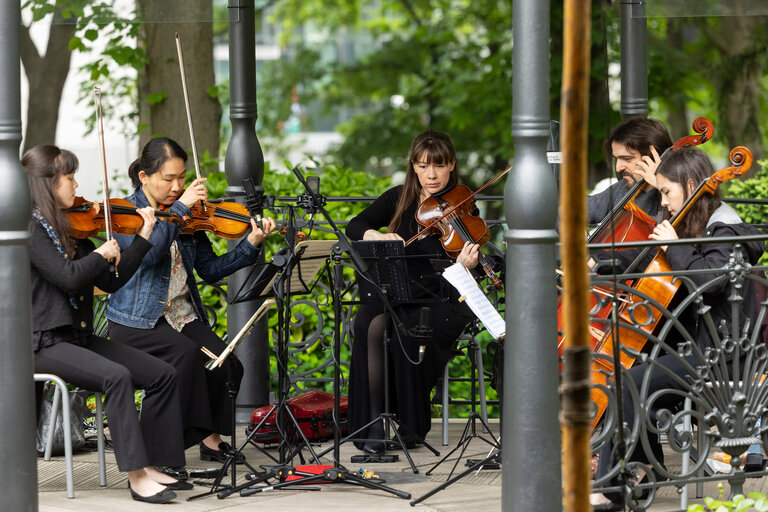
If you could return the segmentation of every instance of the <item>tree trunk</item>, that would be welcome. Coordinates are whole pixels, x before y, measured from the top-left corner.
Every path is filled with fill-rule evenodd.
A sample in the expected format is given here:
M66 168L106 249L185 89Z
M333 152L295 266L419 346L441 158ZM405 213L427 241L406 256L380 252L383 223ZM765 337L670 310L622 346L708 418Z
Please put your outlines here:
M174 34L178 33L181 39L187 84L198 155L203 155L207 151L211 158L218 158L220 141L221 106L216 98L212 98L208 93L208 89L215 85L213 62L213 38L212 5L208 0L139 0L137 3L140 15L145 22L140 35L140 41L145 47L149 62L139 73L138 81L139 93L139 140L141 148L153 137L166 136L176 140L191 156L192 152ZM165 98L151 106L147 99L150 94L166 94ZM183 19L179 20L178 13L184 13ZM192 158L188 166L191 170Z
M683 91L678 88L674 90L667 90L665 96L669 111L668 122L668 126L673 141L690 134L691 132L691 124L687 118L687 113L686 97ZM666 44L672 47L675 52L682 52L684 43L683 28L684 21L679 19L668 19Z
M765 157L758 117L760 112L760 91L759 80L764 75L765 53L768 49L768 21L765 17L753 16L721 17L715 30L704 29L707 39L716 46L722 56L717 75L713 80L715 86L719 117L717 129L727 137L727 142L730 148L739 145L747 146L752 152L756 162ZM753 166L752 170L744 176L750 177L754 175L757 166Z
M76 30L76 18L62 20L58 10L51 25L49 37L45 55L40 55L30 36L29 27L22 25L20 33L20 48L21 58L29 85L29 95L27 105L27 120L24 136L24 151L38 144L54 144L63 88L70 68L71 51L68 44Z

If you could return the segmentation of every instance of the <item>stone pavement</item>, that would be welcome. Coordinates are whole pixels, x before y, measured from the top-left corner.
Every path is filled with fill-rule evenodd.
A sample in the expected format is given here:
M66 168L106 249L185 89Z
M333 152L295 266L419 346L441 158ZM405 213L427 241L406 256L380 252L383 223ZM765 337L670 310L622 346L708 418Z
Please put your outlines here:
M323 484L314 487L320 490L308 490L309 485L289 490L274 490L245 497L235 494L223 499L211 496L192 501L186 498L208 491L208 487L198 484L194 490L177 492L179 497L168 506L168 510L196 512L221 511L233 512L263 510L275 512L375 510L379 512L414 510L449 512L484 511L500 511L502 471L498 470L484 470L469 475L412 508L410 501L379 490L374 490L347 483ZM87 511L132 512L157 511L159 506L137 502L130 498L125 474L118 471L112 455L107 455L107 488L98 486L98 464L95 452L75 455L75 499L66 499L63 456L47 462L38 460L39 512ZM410 493L413 499L422 496L445 481L458 453L440 466L429 477L424 473L440 459L422 446L410 452L420 473L414 475L401 451L389 452L400 456L398 462L382 464L353 464L349 458L360 453L350 442L342 446L340 459L343 466L355 472L362 466L372 470L392 488ZM443 447L440 440L441 422L435 419L427 441L444 455L456 446L466 421L454 418L450 423L449 446ZM673 486L661 489L651 510L655 512L680 510L679 496ZM484 458L490 447L484 440L474 438L458 464L457 473L462 471L467 458ZM200 462L199 451L197 447L187 450L188 469L217 468L217 464ZM256 467L273 463L253 446L244 449L248 462ZM767 492L766 480L749 480L745 489ZM705 495L716 496L716 489L712 483L705 490ZM245 481L243 466L238 466L238 481ZM491 429L498 434L499 422L491 420ZM324 463L332 464L330 453L322 459ZM327 441L318 448L318 452L332 445ZM232 478L228 475L223 482L229 484ZM276 449L269 449L270 453L277 457ZM237 434L242 441L242 427ZM702 501L693 499L691 503Z

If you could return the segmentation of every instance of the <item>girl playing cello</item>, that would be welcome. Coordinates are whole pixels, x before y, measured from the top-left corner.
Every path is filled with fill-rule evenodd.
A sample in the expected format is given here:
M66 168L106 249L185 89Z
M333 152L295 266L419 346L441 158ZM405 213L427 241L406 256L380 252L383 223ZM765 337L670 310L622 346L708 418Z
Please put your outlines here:
M692 148L669 154L660 163L655 174L657 187L660 193L665 220L656 226L650 238L660 242L682 238L712 238L759 234L757 229L744 223L730 206L722 202L717 191L713 194L703 194L674 228L668 219L681 211L685 202L699 184L710 178L715 171L708 157L700 149ZM678 245L660 246L672 270L722 269L728 262L734 247L734 242L691 245ZM693 356L687 356L684 363L677 355L667 354L656 358L648 392L648 396L661 389L681 389L680 384L672 375L684 380L694 362ZM714 324L729 323L732 317L732 305L728 298L731 291L728 280L722 280L715 286L708 287L702 296L709 309ZM715 345L704 322L700 321L694 308L687 308L678 319L698 345L704 349ZM756 305L751 281L746 281L742 295L740 319L755 318ZM652 422L659 410L673 408L681 397L671 393L654 400L650 413ZM627 385L622 391L624 422L633 426L635 405ZM612 465L612 443L608 442L601 450L597 478L607 474ZM741 242L749 263L756 264L764 249L763 242ZM629 369L627 374L638 390L650 365L642 364ZM649 435L649 447L653 458L663 464L663 452L656 436ZM625 457L627 461L649 462L650 456L639 446ZM621 497L596 493L591 498L592 504L618 502ZM699 287L712 280L714 274L695 274L688 277ZM626 254L618 259L626 263L625 255L636 251L619 251ZM667 339L666 344L676 346L675 341ZM611 256L598 253L598 258Z

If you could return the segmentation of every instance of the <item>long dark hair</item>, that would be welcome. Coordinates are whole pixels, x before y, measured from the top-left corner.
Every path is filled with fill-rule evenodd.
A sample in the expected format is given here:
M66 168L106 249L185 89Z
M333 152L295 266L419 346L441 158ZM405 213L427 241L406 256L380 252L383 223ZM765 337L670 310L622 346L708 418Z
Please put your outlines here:
M687 148L667 155L656 170L656 175L661 175L672 182L680 184L683 188L685 201L689 196L688 185L691 181L695 188L714 174L715 170L711 161L705 153L697 148ZM705 231L708 220L721 203L719 190L715 190L714 194L705 193L694 203L675 229L680 238L694 238L701 237ZM664 218L669 220L670 216L668 210L664 210Z
M667 128L659 119L649 118L635 117L626 120L617 125L611 132L605 143L606 156L612 156L612 143L615 142L622 144L629 149L637 151L643 156L651 156L650 146L653 146L660 155L673 144L671 137Z
M131 163L128 172L134 188L138 188L141 184L139 177L139 172L143 170L147 176L150 176L158 171L165 163L173 158L181 158L185 163L187 160L187 154L179 144L170 138L164 137L159 137L149 141L144 147L140 157Z
M428 163L443 165L449 165L457 161L453 143L448 134L434 130L428 130L418 135L413 141L409 153L409 158L404 185L397 203L394 215L388 227L387 232L394 232L399 226L403 215L410 205L419 200L421 187L414 168L414 163L424 159ZM450 175L447 187L455 186L458 182L458 168L456 164Z
M77 170L79 165L77 157L69 151L61 149L53 145L37 145L25 152L21 159L21 163L27 176L33 205L38 207L43 215L55 231L67 255L74 256L75 243L70 235L68 218L56 201L54 189L62 176L71 175Z

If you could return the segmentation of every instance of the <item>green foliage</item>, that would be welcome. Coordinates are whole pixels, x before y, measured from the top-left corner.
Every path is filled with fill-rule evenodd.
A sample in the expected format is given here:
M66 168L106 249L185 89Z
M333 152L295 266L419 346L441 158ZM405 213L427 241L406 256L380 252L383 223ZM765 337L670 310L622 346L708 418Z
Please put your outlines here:
M740 494L735 496L730 500L723 500L723 488L722 483L719 484L720 494L718 499L708 498L704 498L705 504L700 504L690 505L687 510L689 512L744 512L748 511L763 512L768 511L768 499L765 494L758 492L752 492L746 497Z
M90 77L80 84L78 100L88 112L94 113L86 119L87 134L93 130L96 117L93 89L94 85L100 86L105 92L101 102L105 120L117 122L120 132L131 135L137 133L138 105L138 95L135 74L125 72L126 68L139 69L147 63L147 56L143 49L137 46L137 38L140 27L136 13L128 13L127 17L118 15L112 2L97 0L26 0L21 8L32 13L33 23L60 12L61 18L76 24L76 30L68 45L71 51L86 54L89 60L79 69Z
M758 163L759 169L753 178L744 180L735 179L727 182L723 185L725 189L724 197L729 197L751 199L764 199L768 198L768 160L763 160ZM733 204L734 209L737 211L744 222L751 224L764 225L768 225L768 205L754 204ZM761 257L759 264L764 265L768 263L768 254L764 253Z

